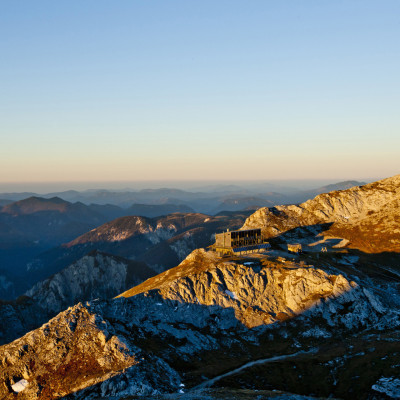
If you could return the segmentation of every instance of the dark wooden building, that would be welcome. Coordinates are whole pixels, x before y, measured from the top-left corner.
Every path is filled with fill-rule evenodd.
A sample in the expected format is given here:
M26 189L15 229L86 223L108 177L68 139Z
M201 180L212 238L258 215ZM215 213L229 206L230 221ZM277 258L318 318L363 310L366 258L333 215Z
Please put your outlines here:
M269 243L265 243L260 229L252 229L248 230L228 231L226 232L215 234L215 244L210 247L220 255L231 254L238 254L258 251L270 247Z

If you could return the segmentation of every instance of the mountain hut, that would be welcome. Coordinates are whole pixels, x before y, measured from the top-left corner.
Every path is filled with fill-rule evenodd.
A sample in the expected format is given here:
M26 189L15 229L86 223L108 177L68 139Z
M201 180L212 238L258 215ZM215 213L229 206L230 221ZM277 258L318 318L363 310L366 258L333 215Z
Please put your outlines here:
M265 242L260 229L252 229L248 230L243 230L222 232L215 235L215 244L210 247L220 256L226 255L243 254L260 251L269 248L270 244Z

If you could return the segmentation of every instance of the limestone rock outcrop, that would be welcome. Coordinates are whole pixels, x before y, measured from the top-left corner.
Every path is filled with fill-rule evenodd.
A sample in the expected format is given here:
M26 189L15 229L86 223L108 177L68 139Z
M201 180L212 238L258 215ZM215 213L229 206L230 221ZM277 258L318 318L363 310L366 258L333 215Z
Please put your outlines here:
M339 191L321 194L299 205L280 206L259 209L247 219L242 229L262 228L263 233L268 239L282 235L287 238L303 239L321 237L346 239L348 246L356 248L366 252L400 251L400 174L396 176L362 186Z
M348 280L342 275L329 274L321 269L306 265L300 265L293 262L271 261L263 258L258 262L245 262L225 261L219 258L213 253L198 249L186 258L179 266L146 281L122 294L123 298L155 290L165 299L176 300L183 303L191 303L209 306L213 305L233 309L238 320L249 328L284 320L308 313L334 314L345 303L353 303L354 308L365 308L363 313L354 313L351 319L346 318L346 324L353 326L377 320L377 316L382 310L371 303L357 283ZM335 324L341 324L340 318L335 314Z
M93 312L89 304L85 306L80 303L55 317L41 327L8 345L0 347L0 398L5 399L13 399L18 391L14 387L19 381L26 380L26 387L18 394L18 398L29 399L53 399L62 397L88 387L96 386L100 393L112 393L115 389L115 376L124 373L126 379L132 380L127 394L147 394L158 393L160 388L166 387L169 389L178 387L179 377L166 363L156 357L144 357L140 349L131 344L122 334L118 335L112 325L99 314ZM124 385L118 382L119 391L123 391Z

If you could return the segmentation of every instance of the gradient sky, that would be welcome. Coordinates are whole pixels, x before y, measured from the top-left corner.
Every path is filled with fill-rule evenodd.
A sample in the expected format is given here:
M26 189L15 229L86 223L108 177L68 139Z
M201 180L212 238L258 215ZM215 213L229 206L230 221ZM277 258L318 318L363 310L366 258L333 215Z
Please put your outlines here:
M73 1L12 0L0 2L0 182L59 181L108 181L194 179L280 179L314 178L341 179L390 176L400 173L400 1L338 0L244 1L227 0L175 1L121 1L97 0Z

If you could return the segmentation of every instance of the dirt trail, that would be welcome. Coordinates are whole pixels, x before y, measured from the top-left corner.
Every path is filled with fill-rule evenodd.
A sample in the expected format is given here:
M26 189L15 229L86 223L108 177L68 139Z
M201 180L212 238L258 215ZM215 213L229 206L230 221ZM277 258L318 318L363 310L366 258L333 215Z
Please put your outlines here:
M212 387L214 383L224 378L235 374L247 368L251 367L255 365L267 363L277 361L284 360L296 357L300 355L309 354L314 354L318 352L318 348L313 348L308 351L301 351L287 355L277 356L265 359L261 359L254 361L249 362L245 364L240 367L208 380L191 389L193 390Z

